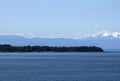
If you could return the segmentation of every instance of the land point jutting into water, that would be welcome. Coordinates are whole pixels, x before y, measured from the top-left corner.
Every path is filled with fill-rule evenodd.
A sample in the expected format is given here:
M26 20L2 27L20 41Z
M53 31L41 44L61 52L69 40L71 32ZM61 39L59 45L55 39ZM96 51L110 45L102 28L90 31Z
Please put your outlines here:
M102 48L94 46L68 46L70 47L66 46L60 46L62 47L58 46L29 46L31 45L27 46L14 46L7 44L1 44L0 47L0 52L103 52L104 50Z

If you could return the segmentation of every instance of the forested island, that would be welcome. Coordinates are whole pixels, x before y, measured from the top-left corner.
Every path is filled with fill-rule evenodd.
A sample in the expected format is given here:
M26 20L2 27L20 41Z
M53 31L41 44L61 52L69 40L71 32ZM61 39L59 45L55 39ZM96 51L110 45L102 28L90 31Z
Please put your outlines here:
M3 44L1 45L0 46L0 52L103 52L103 49L99 47L93 46L78 46L70 47L66 47L62 46L64 47L52 46L14 46L7 44Z

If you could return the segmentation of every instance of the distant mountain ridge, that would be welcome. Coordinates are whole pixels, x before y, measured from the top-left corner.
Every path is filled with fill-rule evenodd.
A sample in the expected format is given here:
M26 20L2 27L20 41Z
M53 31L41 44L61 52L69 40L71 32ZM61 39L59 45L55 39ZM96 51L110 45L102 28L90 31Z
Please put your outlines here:
M119 49L120 47L120 37L106 36L101 36L91 37L80 39L74 39L58 38L27 38L19 36L14 36L14 35L12 36L0 36L0 44L8 44L21 46L26 45L33 45L48 46L96 46L100 47L104 49Z

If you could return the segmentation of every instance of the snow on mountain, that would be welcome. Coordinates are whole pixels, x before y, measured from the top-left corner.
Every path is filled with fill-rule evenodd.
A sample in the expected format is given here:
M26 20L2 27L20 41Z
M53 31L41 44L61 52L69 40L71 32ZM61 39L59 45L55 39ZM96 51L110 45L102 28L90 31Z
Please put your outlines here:
M111 32L105 32L105 34L104 32L102 36L105 37L109 37L120 38L120 32L115 32L109 33Z
M111 39L120 38L120 32L113 32L103 31L101 32L97 32L93 33L88 36L83 38L84 39L102 39L100 38L105 39Z

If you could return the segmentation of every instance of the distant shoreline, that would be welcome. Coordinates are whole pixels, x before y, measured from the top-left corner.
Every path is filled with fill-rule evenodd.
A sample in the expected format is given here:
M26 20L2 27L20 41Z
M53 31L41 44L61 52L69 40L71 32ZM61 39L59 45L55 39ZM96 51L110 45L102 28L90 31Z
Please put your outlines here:
M1 44L0 47L0 52L17 52L21 53L28 52L104 52L104 50L102 48L94 46L72 46L68 47L62 46L63 47L53 46L14 46L7 44Z

